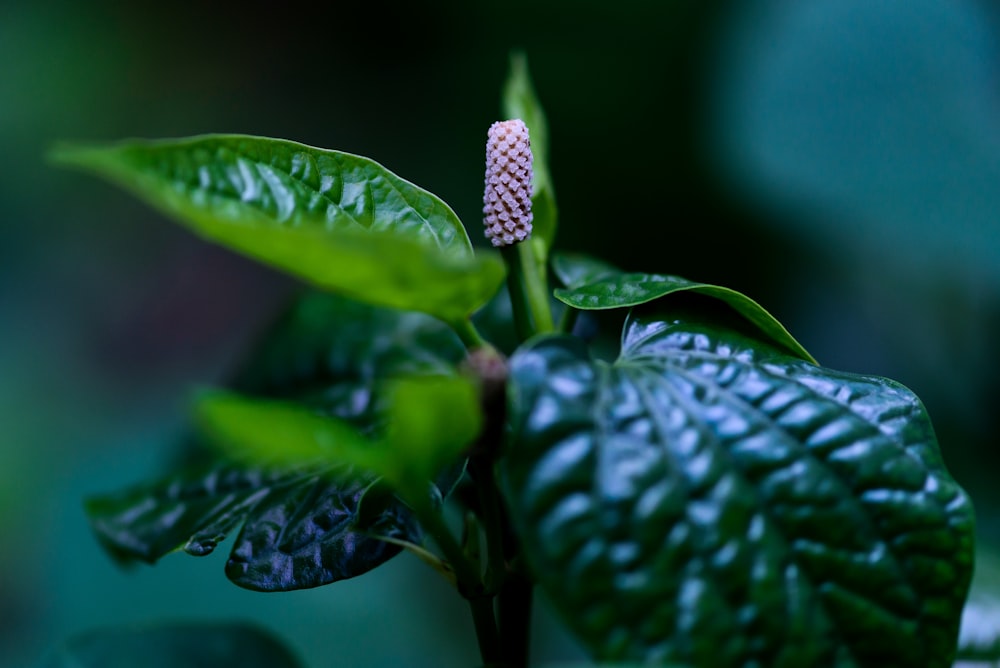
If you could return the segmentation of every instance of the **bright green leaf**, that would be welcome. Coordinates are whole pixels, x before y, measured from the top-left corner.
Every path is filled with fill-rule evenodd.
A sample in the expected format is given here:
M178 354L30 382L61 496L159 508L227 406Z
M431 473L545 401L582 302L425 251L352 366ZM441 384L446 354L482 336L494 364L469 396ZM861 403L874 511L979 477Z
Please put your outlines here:
M780 345L805 360L815 363L815 359L792 336L778 320L752 299L734 290L724 287L690 281L676 276L642 273L624 273L616 271L608 265L584 258L574 261L573 257L563 256L560 266L561 276L570 287L553 291L556 298L571 307L587 310L596 310L631 307L654 301L672 293L688 291L706 295L725 302Z
M393 380L389 389L388 422L386 445L391 450L394 460L402 462L409 473L425 480L433 478L448 463L453 461L474 442L480 431L483 419L478 391L475 385L463 376L414 376Z
M262 629L242 623L180 623L130 628L113 628L84 633L65 642L47 658L43 668L165 668L196 667L229 668L299 668L302 664L280 641Z
M288 402L253 398L217 391L202 393L196 412L204 435L217 445L230 460L250 462L254 466L297 467L308 464L346 465L380 478L406 495L423 494L427 483L434 479L474 441L483 423L477 389L471 381L461 376L414 376L390 380L386 389L387 401L386 430L383 436L371 440L344 420L318 414L303 406Z
M916 396L895 382L820 368L776 348L736 315L723 310L715 320L676 311L632 316L626 324L620 358L613 365L591 359L583 343L569 337L538 338L511 358L511 428L509 453L501 463L506 498L531 569L570 627L597 659L713 666L949 666L954 654L961 612L972 572L974 522L970 500L945 470L929 418Z
M488 252L469 258L450 258L425 244L404 237L349 230L322 231L310 229L220 225L202 227L203 231L228 246L326 289L372 304L427 313L449 322L463 319L483 305L495 294L504 277L504 265L497 254Z
M57 162L88 169L124 187L205 237L321 287L378 305L425 312L451 322L465 318L488 300L498 289L504 272L501 260L491 252L475 256L461 222L442 200L404 180L367 158L281 140L233 135L208 135L189 139L166 141L136 141L103 147L66 147L52 153Z
M459 219L445 203L432 194L404 180L368 158L332 150L321 149L286 140L250 136L217 134L170 140L135 140L103 146L58 146L50 156L55 162L92 171L130 190L150 204L196 229L208 223L263 223L285 227L366 229L423 238L451 254L464 257L472 254L471 244Z
M313 410L291 402L252 398L221 391L203 392L198 400L195 412L202 434L217 446L227 458L237 461L250 461L253 465L291 467L320 463L345 464L384 476L388 465L379 449L373 448L371 442L349 423L336 418L318 415Z

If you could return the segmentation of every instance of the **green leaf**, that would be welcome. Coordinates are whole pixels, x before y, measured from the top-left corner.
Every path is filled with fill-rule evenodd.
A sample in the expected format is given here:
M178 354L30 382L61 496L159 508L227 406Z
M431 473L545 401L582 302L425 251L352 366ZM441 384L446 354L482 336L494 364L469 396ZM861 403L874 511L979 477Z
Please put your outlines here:
M690 281L676 276L644 273L623 273L615 270L609 265L578 256L565 256L560 260L557 271L569 288L554 290L555 297L571 307L587 310L596 310L631 307L647 303L673 293L690 291L718 299L726 303L784 348L807 361L815 363L815 359L792 336L781 323L755 301L737 291L724 287Z
M368 439L349 423L333 417L320 415L303 405L290 402L246 397L231 392L210 391L201 393L195 411L202 434L217 446L230 459L249 462L255 466L272 466L293 467L321 463L345 464L385 476L385 468L390 465Z
M399 553L399 548L371 536L378 534L418 543L420 534L407 509L398 503L387 503L376 513L366 507L366 515L378 518L372 525L360 523L360 504L375 482L374 476L344 466L298 470L254 468L246 464L221 465L179 472L165 479L120 493L88 499L86 509L96 534L108 550L122 561L140 560L150 563L179 548L194 556L207 556L230 533L243 523L225 567L227 577L241 587L261 591L283 591L313 587L363 574Z
M203 447L188 458L196 461L158 482L88 500L86 508L97 537L118 559L152 562L179 548L197 556L211 553L224 538L243 524L225 571L235 583L246 588L271 591L313 587L362 574L395 555L400 548L373 537L379 535L419 544L421 535L405 505L373 480L375 476L345 466L283 471L246 463L220 462ZM387 403L384 380L400 375L452 373L465 354L461 342L444 324L426 315L372 307L332 295L312 293L297 301L262 340L231 385L242 394L293 403L314 414L337 417L367 437L382 433ZM439 497L449 493L461 469L444 473L438 481Z
M536 246L536 252L541 259L546 258L555 238L557 226L557 209L548 160L549 146L548 125L545 114L531 81L526 56L520 52L513 52L510 58L510 70L503 89L502 98L503 113L507 119L521 119L528 127L533 157L534 172L532 205L533 213L533 230L531 238Z
M453 211L436 196L404 180L368 158L332 150L321 149L286 140L240 135L216 134L169 140L135 140L100 146L58 146L50 156L57 163L87 169L133 192L143 200L196 229L203 225L259 223L291 228L334 229L363 229L395 233L426 240L456 256L472 256L472 248L462 224Z
M960 614L972 571L974 522L970 500L945 470L928 416L916 396L895 382L820 368L773 347L736 315L725 312L711 320L684 313L632 315L626 324L620 358L613 365L591 359L580 341L565 336L536 339L511 359L511 438L502 476L511 516L533 572L572 629L598 660L675 661L691 665L858 666L948 666L954 654Z
M44 668L156 668L297 668L303 665L283 644L270 633L251 625L240 623L221 623L207 624L182 623L140 627L113 628L88 632L70 639L53 652L43 664Z
M386 449L391 455L391 459L402 471L406 478L422 482L433 478L473 443L482 428L483 420L478 389L470 380L462 376L411 376L394 380L389 386L388 427L386 437ZM400 484L405 483L404 476L396 476Z
M477 388L463 376L409 376L388 381L385 392L388 397L385 434L374 440L366 437L346 421L318 414L304 405L267 399L256 399L219 391L202 393L196 410L204 435L219 446L230 459L249 462L253 466L297 467L308 464L346 465L383 479L406 496L425 493L426 487L474 441L483 423Z
M208 135L181 140L129 142L102 147L64 147L53 152L54 161L90 170L127 189L205 237L314 284L374 304L429 313L448 321L463 319L483 304L495 293L504 276L503 262L493 252L473 256L469 240L457 216L440 199L404 180L367 158L281 140L235 135Z

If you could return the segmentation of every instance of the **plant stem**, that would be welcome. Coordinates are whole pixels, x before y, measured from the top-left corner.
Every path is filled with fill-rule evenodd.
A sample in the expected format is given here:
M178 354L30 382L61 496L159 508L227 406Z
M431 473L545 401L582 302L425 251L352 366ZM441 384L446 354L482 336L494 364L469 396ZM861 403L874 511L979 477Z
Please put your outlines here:
M533 316L535 327L537 333L546 333L554 331L554 325L549 300L550 296L547 283L546 264L538 260L535 253L535 243L530 239L525 243L519 244L519 251L525 271L524 280L527 292L528 302Z
M484 339L475 326L470 317L448 323L469 351L489 345L485 339Z
M485 583L488 590L495 594L501 586L506 573L503 534L504 534L503 518L499 503L499 493L496 486L493 469L492 460L482 457L472 457L469 463L469 470L478 493L482 515L482 521L487 541L487 574Z
M538 333L552 332L555 328L550 308L547 284L544 268L537 260L531 239L514 245L502 248L501 253L507 265L507 280L516 327L520 338L525 340Z
M512 668L522 668L528 665L529 656L533 585L529 579L520 573L510 572L505 579L498 596L498 611L500 636L503 641L505 659Z
M461 546L445 523L439 510L432 507L422 494L409 494L407 499L417 516L422 526L438 545L454 571L460 593L468 600L476 631L482 661L487 665L501 663L502 655L494 608L494 594L485 590L479 570L479 565L472 562L464 552Z
M506 278L512 309L515 327L520 340L526 340L534 334L526 298L526 293L523 287L521 256L518 251L517 247L506 247L501 249L501 254L507 266L507 273Z
M497 629L494 607L494 596L479 595L468 599L476 632L481 658L485 666L501 666L505 665L500 639Z
M568 305L565 305L561 315L558 327L558 331L567 334L571 334L578 318L580 312L579 310Z

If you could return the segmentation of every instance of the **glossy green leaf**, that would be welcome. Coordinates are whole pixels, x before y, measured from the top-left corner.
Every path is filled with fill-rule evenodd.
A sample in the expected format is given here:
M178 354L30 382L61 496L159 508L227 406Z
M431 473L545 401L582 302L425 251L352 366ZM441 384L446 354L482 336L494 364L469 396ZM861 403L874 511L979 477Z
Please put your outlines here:
M220 541L243 524L226 567L227 575L239 586L268 591L313 587L364 573L398 553L399 548L374 536L385 536L419 544L421 535L406 506L374 481L376 476L344 466L285 471L244 463L221 463L201 448L198 463L184 468L163 480L118 493L89 499L86 507L96 534L112 554L123 560L154 561L181 547L194 556L211 553ZM313 292L295 303L252 352L231 386L241 394L296 403L316 415L334 416L367 437L382 433L387 402L384 380L401 375L452 373L465 354L462 344L444 324L425 315L369 306L331 295ZM461 469L446 472L438 481L439 497L449 493Z
M53 652L43 664L44 668L186 668L298 668L303 665L278 639L262 629L242 623L217 623L207 624L181 623L129 628L114 628L88 632L70 639Z
M253 136L216 134L171 140L135 140L109 145L56 147L51 156L55 162L92 171L129 190L152 205L197 230L204 225L259 223L291 228L334 229L362 229L403 234L424 239L455 256L471 256L471 245L459 219L443 201L367 158L337 151L317 148L291 141Z
M533 220L532 240L536 243L536 251L541 258L546 257L555 237L557 226L557 209L548 160L549 146L549 135L547 119L531 81L526 57L523 53L515 52L510 57L510 70L503 89L502 102L504 116L508 119L520 118L528 126L534 163L533 196L532 200Z
M610 266L584 258L575 259L571 256L562 258L560 265L561 274L570 287L554 290L554 296L565 304L578 309L595 310L631 307L654 301L672 293L688 291L706 295L723 301L756 326L774 341L802 359L815 363L815 359L797 342L781 323L755 301L737 291L723 287L690 281L676 276L642 273L625 273L613 271Z
M496 292L503 280L505 269L498 253L485 252L473 257L451 258L424 243L400 236L351 230L321 230L253 225L203 225L201 230L216 241L325 289L376 305L425 312L451 323L463 319L487 302Z
M321 287L378 305L426 312L450 322L466 317L487 301L502 283L504 271L501 259L491 252L474 256L467 235L455 214L440 199L404 180L367 158L281 140L234 135L208 135L189 139L166 141L136 141L103 147L62 148L52 155L57 162L88 169L124 187L205 237Z
M375 482L375 476L343 466L297 470L254 468L244 463L183 471L156 482L116 494L88 499L86 507L92 526L105 547L122 561L141 560L150 563L179 548L194 556L208 555L230 533L243 524L225 566L226 576L240 587L262 591L283 591L313 587L363 574L395 555L399 548L371 536L382 535L417 542L420 534L409 513L401 504L386 503L376 514L367 509L368 516L378 518L372 525L359 522L361 501Z
M948 666L954 654L960 615L972 572L974 519L969 499L945 470L928 416L916 396L895 382L820 368L773 347L736 315L723 311L714 319L684 313L633 315L626 324L620 358L612 364L593 360L579 341L568 337L539 338L511 358L511 444L502 465L505 494L531 568L570 627L599 660L669 661L708 666Z

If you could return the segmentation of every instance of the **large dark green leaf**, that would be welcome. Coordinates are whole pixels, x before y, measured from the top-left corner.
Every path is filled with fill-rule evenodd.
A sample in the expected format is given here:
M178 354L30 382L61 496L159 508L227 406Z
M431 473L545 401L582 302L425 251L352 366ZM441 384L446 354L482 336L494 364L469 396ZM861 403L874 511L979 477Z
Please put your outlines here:
M422 311L452 322L467 317L495 293L503 278L503 264L494 253L474 255L461 221L444 202L366 158L282 140L236 135L208 135L181 140L129 142L101 147L65 147L52 154L56 161L91 170L131 191L205 237L327 289L378 305Z
M226 576L239 586L260 591L282 591L313 587L360 575L395 555L400 548L371 536L379 535L415 542L420 534L409 513L401 504L387 501L376 516L366 507L366 517L378 517L372 525L359 523L359 506L375 477L346 467L294 472L253 469L245 465L184 472L124 493L89 499L85 508L102 543L121 560L139 559L151 563L180 547L193 556L206 556L235 528L243 524L226 565Z
M228 623L224 624L176 624L131 628L114 628L89 632L70 639L53 652L43 664L44 668L189 668L298 668L302 665L296 657L275 638L261 629L245 624Z
M592 360L579 341L564 336L538 339L511 358L511 445L503 465L506 496L531 567L567 622L598 659L610 660L671 660L705 666L947 666L952 658L973 562L973 516L969 499L945 471L928 416L916 396L895 382L820 368L774 348L735 315L724 312L712 316L675 314L632 315L625 327L621 356L613 365Z
M569 287L554 290L555 297L569 306L580 309L596 310L631 307L647 303L674 293L689 291L705 295L725 302L777 343L804 360L815 363L814 359L792 336L778 320L752 299L730 288L695 282L677 276L642 273L624 273L602 262L578 255L568 255L560 258L554 263L557 273Z
M374 476L342 466L289 472L233 463L209 462L184 469L162 481L117 494L89 499L87 509L99 538L118 558L152 562L181 547L193 555L209 554L226 535L243 525L227 565L227 575L241 586L265 591L312 587L366 572L397 553L398 548L374 537L379 534L418 543L420 536L404 504L373 483ZM256 349L232 385L245 394L294 402L317 413L343 419L363 434L376 434L384 428L380 421L385 408L384 379L401 375L450 373L465 354L460 341L446 326L427 316L368 306L330 295L309 294L294 305ZM457 472L450 472L438 481L444 494L449 491ZM357 510L365 499L364 522Z

